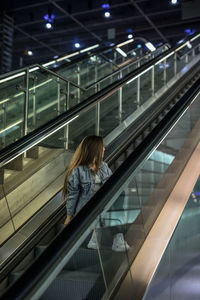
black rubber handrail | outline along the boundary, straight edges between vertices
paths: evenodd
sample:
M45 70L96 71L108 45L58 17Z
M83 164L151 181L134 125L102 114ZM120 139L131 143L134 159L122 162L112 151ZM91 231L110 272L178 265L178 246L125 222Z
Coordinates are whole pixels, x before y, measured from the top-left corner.
M43 140L50 135L54 133L67 124L70 120L74 118L85 110L90 108L99 102L107 98L118 90L126 83L133 78L138 76L148 68L152 67L155 63L159 61L166 56L180 47L180 45L169 49L143 65L139 68L133 71L126 75L122 78L117 80L113 83L108 86L72 108L68 111L60 115L54 119L48 122L27 135L21 138L17 141L1 150L0 151L0 167L2 167L7 163L26 151L31 147L39 143Z
M163 138L170 130L200 92L200 78L194 84L182 97L159 123L114 173L104 185L80 211L64 229L43 252L38 258L16 282L2 295L1 300L13 299L17 300L26 299L30 299L40 287L44 281L48 279L57 265L67 254L73 250L81 237L84 233L104 209L107 204L123 190L123 186L130 176L136 173L140 165L159 144Z

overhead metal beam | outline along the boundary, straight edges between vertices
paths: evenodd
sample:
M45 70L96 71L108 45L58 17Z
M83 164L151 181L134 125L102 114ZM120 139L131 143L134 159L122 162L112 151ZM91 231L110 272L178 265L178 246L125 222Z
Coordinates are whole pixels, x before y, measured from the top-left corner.
M65 15L65 16L70 18L71 19L86 31L89 33L99 41L102 41L102 38L101 38L93 32L91 31L84 25L73 16L64 9L53 0L49 0L49 4L50 3L53 5Z
M25 36L35 41L35 42L43 47L44 47L49 50L53 53L57 55L58 55L58 51L57 51L53 48L52 47L47 45L46 43L42 42L35 37L29 34L20 28L16 25L13 25L14 28Z
M149 18L153 16L156 16L169 13L172 14L174 14L182 11L181 10L180 8L176 8L172 10L169 10L171 9L155 12L146 14ZM41 20L37 20L21 23L17 25L20 27L24 27L37 24L44 23L44 20L43 20L39 19ZM143 16L139 15L136 16L126 17L124 15L123 19L119 19L124 21L129 20L138 20L143 19ZM72 14L71 15L75 17L77 16L86 14L86 11L82 12L80 12ZM111 24L115 24L116 21L112 19L108 20L110 21L104 22L103 23L103 24L107 23L111 25ZM98 11L99 11L103 10L101 8L99 9L94 9L90 11L87 11L87 13L94 13ZM58 16L57 15L56 20L62 20L66 18L66 16ZM117 5L113 5L113 7L119 7L127 5L127 3L123 4Z
M133 0L131 0L131 4L135 7L146 20L155 30L158 34L164 41L165 42L169 43L168 42L167 39L165 37L162 33L151 20L143 11L137 3Z
M157 28L174 27L177 25L181 25L190 24L192 20L182 20L177 22L176 20L170 20L170 22L168 23L163 23L157 24ZM143 17L139 16L137 17L119 18L110 22L112 25L119 26L119 23L121 28L123 27L123 21L124 22L131 22L134 20L138 20L142 18ZM53 31L51 34L52 40L55 36L56 39L56 35L69 34L74 34L74 32L78 29L77 25L75 29L75 27L71 27L66 29L58 30ZM106 30L106 26L110 23L108 22L101 22L93 24L92 23L87 25L87 27L91 30L95 29L96 30ZM143 26L138 23L137 25L135 22L134 29L134 33L137 34L137 32L142 31L146 31L155 30L151 27L147 26ZM44 38L49 36L49 32L44 32L36 35L35 36L35 37L40 38ZM16 38L15 41L18 42L24 38ZM160 14L164 14L164 12L160 12ZM127 27L126 23L124 26Z

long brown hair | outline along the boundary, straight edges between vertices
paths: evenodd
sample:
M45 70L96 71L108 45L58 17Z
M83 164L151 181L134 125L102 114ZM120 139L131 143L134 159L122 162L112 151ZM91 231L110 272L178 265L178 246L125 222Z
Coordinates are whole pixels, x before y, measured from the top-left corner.
M69 177L74 168L75 168L80 165L82 165L87 166L95 164L95 169L94 171L96 174L102 162L103 156L103 148L104 146L102 137L93 135L94 136L86 136L81 142L77 148L74 154L70 164L67 170L64 182L63 191L63 198L66 199L67 191L67 185Z

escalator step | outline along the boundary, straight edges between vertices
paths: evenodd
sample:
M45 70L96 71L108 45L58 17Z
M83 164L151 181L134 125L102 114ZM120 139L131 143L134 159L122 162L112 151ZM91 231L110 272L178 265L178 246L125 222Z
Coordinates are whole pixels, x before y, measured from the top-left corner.
M91 249L83 248L79 248L73 256L69 261L64 268L66 270L78 270L82 269L86 270L87 268L87 272L99 272L101 271L99 258L98 253L97 251ZM101 254L103 261L105 261L109 259L109 256L110 252L103 250L101 250Z
M62 300L81 300L86 299L88 300L101 299L102 296L105 290L105 288L102 277L95 273L88 273L77 271L72 272L62 271L61 273L53 282L41 297L40 300L53 300L57 299Z

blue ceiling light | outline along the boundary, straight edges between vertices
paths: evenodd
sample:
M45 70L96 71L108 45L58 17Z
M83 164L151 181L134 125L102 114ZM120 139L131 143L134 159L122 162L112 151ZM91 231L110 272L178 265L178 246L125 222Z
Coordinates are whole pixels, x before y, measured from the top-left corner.
M110 5L108 4L102 4L102 8L105 9L110 9Z
M133 33L133 32L132 28L129 28L125 30L127 31L125 32L129 33Z
M143 45L139 44L138 43L137 48L141 49L139 48L142 48L142 46Z
M192 29L188 28L189 29L185 29L184 32L188 35L193 35L196 31L196 29Z
M44 20L47 21L45 25L46 28L48 29L52 29L52 24L55 18L55 15L50 12L44 16Z
M184 39L182 39L178 41L177 44L177 45L183 43L184 41Z
M52 23L54 21L55 17L55 15L51 13L49 13L44 16L44 20L49 21L47 22Z
M81 43L77 42L74 44L75 48L80 48L80 44Z

